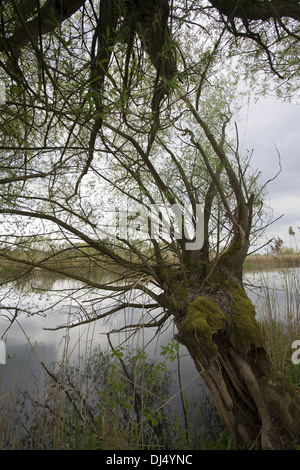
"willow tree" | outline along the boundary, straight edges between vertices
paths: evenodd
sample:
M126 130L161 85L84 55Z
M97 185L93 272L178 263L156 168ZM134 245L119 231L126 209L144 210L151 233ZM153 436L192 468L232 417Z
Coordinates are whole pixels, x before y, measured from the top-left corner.
M263 213L263 188L248 159L240 157L237 144L228 134L235 110L237 82L232 69L227 66L226 56L233 54L237 37L254 42L269 64L274 69L284 49L291 50L290 43L297 41L297 23L284 19L278 2L250 3L266 15L260 34L256 22L261 16L252 16L247 1L225 8L222 2L211 2L212 6L192 2L189 10L180 1L174 2L171 11L166 0L148 1L48 2L17 2L1 7L1 74L7 90L7 98L1 109L1 256L4 270L11 261L30 271L38 268L63 274L77 280L92 294L90 303L75 310L71 327L116 315L129 305L141 310L140 321L122 328L160 328L171 320L176 325L178 341L184 344L213 395L217 409L233 437L237 449L257 448L268 449L295 448L300 442L300 400L295 390L274 368L267 354L263 336L255 317L255 310L243 287L243 263ZM273 30L277 38L276 55L270 37ZM275 27L266 33L266 20L274 21ZM217 22L214 18L214 8L219 9ZM281 71L290 72L286 62ZM104 278L98 272L111 275Z

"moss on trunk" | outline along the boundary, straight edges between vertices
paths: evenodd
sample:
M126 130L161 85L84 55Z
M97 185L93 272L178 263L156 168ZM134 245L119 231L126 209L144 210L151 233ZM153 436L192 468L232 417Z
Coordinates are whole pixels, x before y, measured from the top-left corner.
M236 279L218 271L211 276L208 282L202 282L196 292L194 287L181 289L173 291L175 302L178 308L175 321L179 331L178 338L187 348L195 364L211 391L218 410L233 438L237 449L295 449L300 443L300 397L283 376L279 376L272 364L266 350L261 329L255 318L255 308L244 290Z
M235 347L242 352L246 353L252 345L256 347L262 347L264 344L264 339L260 328L255 318L255 308L245 292L238 284L232 284L228 289L232 296L233 296L234 302L232 306L229 322L229 333L232 342Z
M217 354L217 347L212 338L213 334L226 325L226 317L213 300L207 297L199 296L194 301L189 304L187 314L181 326L182 328L181 333L185 342L187 341L197 346L206 354Z

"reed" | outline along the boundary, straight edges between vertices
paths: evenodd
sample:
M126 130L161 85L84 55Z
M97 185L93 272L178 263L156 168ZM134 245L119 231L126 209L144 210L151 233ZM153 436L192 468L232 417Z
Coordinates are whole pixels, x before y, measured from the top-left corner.
M300 365L292 363L292 357L293 351L292 346L293 342L300 339L300 284L299 273L297 267L272 271L265 271L261 270L256 273L254 283L247 275L245 284L256 307L256 311L257 317L265 337L268 352L276 369L281 371L291 382L296 389L300 392Z

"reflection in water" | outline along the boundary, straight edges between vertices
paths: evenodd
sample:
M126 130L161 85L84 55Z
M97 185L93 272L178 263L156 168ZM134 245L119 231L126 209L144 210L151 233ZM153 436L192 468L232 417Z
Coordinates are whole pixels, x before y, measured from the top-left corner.
M67 345L68 364L78 364L78 357L92 357L94 349L100 347L102 351L107 351L111 354L107 333L112 329L118 329L125 324L140 322L141 310L128 307L112 315L107 319L81 325L74 328L48 331L58 326L72 324L74 308L77 312L77 320L82 305L95 298L95 292L84 288L80 283L71 280L52 277L48 278L42 272L14 288L10 285L3 285L0 291L0 301L7 309L1 311L0 322L0 338L9 326L9 322L17 309L22 312L5 333L6 346L8 358L6 366L1 366L0 383L0 397L10 391L15 397L17 389L26 390L33 397L41 389L46 378L41 362L49 366L65 358ZM132 337L132 332L124 331L109 336L114 348L129 342L134 351L144 349L149 357L160 362L162 346L166 346L173 339L176 332L172 320L157 336L152 328L142 328ZM184 346L180 346L179 353L180 361L168 362L167 366L172 378L171 396L182 387L186 387L185 392L189 400L196 394L206 400L209 394ZM171 403L175 409L181 410L181 398L178 394ZM81 316L88 314L85 306ZM35 315L25 314L34 310Z

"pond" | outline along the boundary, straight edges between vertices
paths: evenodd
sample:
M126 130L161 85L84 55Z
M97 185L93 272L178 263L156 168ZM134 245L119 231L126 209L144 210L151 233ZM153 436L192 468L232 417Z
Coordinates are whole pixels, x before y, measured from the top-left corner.
M15 395L25 390L33 396L38 388L42 388L46 376L42 363L49 367L67 357L70 365L80 363L84 368L85 359L93 356L95 349L100 348L104 351L112 352L107 335L112 328L118 329L125 323L137 323L140 317L140 309L127 308L111 316L109 320L100 320L68 329L48 330L57 326L72 324L71 309L95 297L95 292L82 289L81 283L65 278L57 278L38 271L34 277L14 288L10 285L3 285L0 289L0 304L13 310L2 309L0 320L0 337L4 335L7 357L6 364L0 366L0 396ZM181 398L177 392L182 386L188 398L201 395L204 402L208 399L209 393L194 366L185 348L180 346L178 360L165 362L172 377L171 396L176 395L169 405L182 414ZM127 339L134 351L145 349L148 356L158 362L165 360L161 354L162 348L169 345L176 332L171 321L168 326L160 331L159 335L155 335L155 330L150 328L142 329L132 339L127 331L109 336L114 347L125 346L124 340ZM9 328L9 318L13 317L16 308L25 311L35 311L36 315L21 313Z

